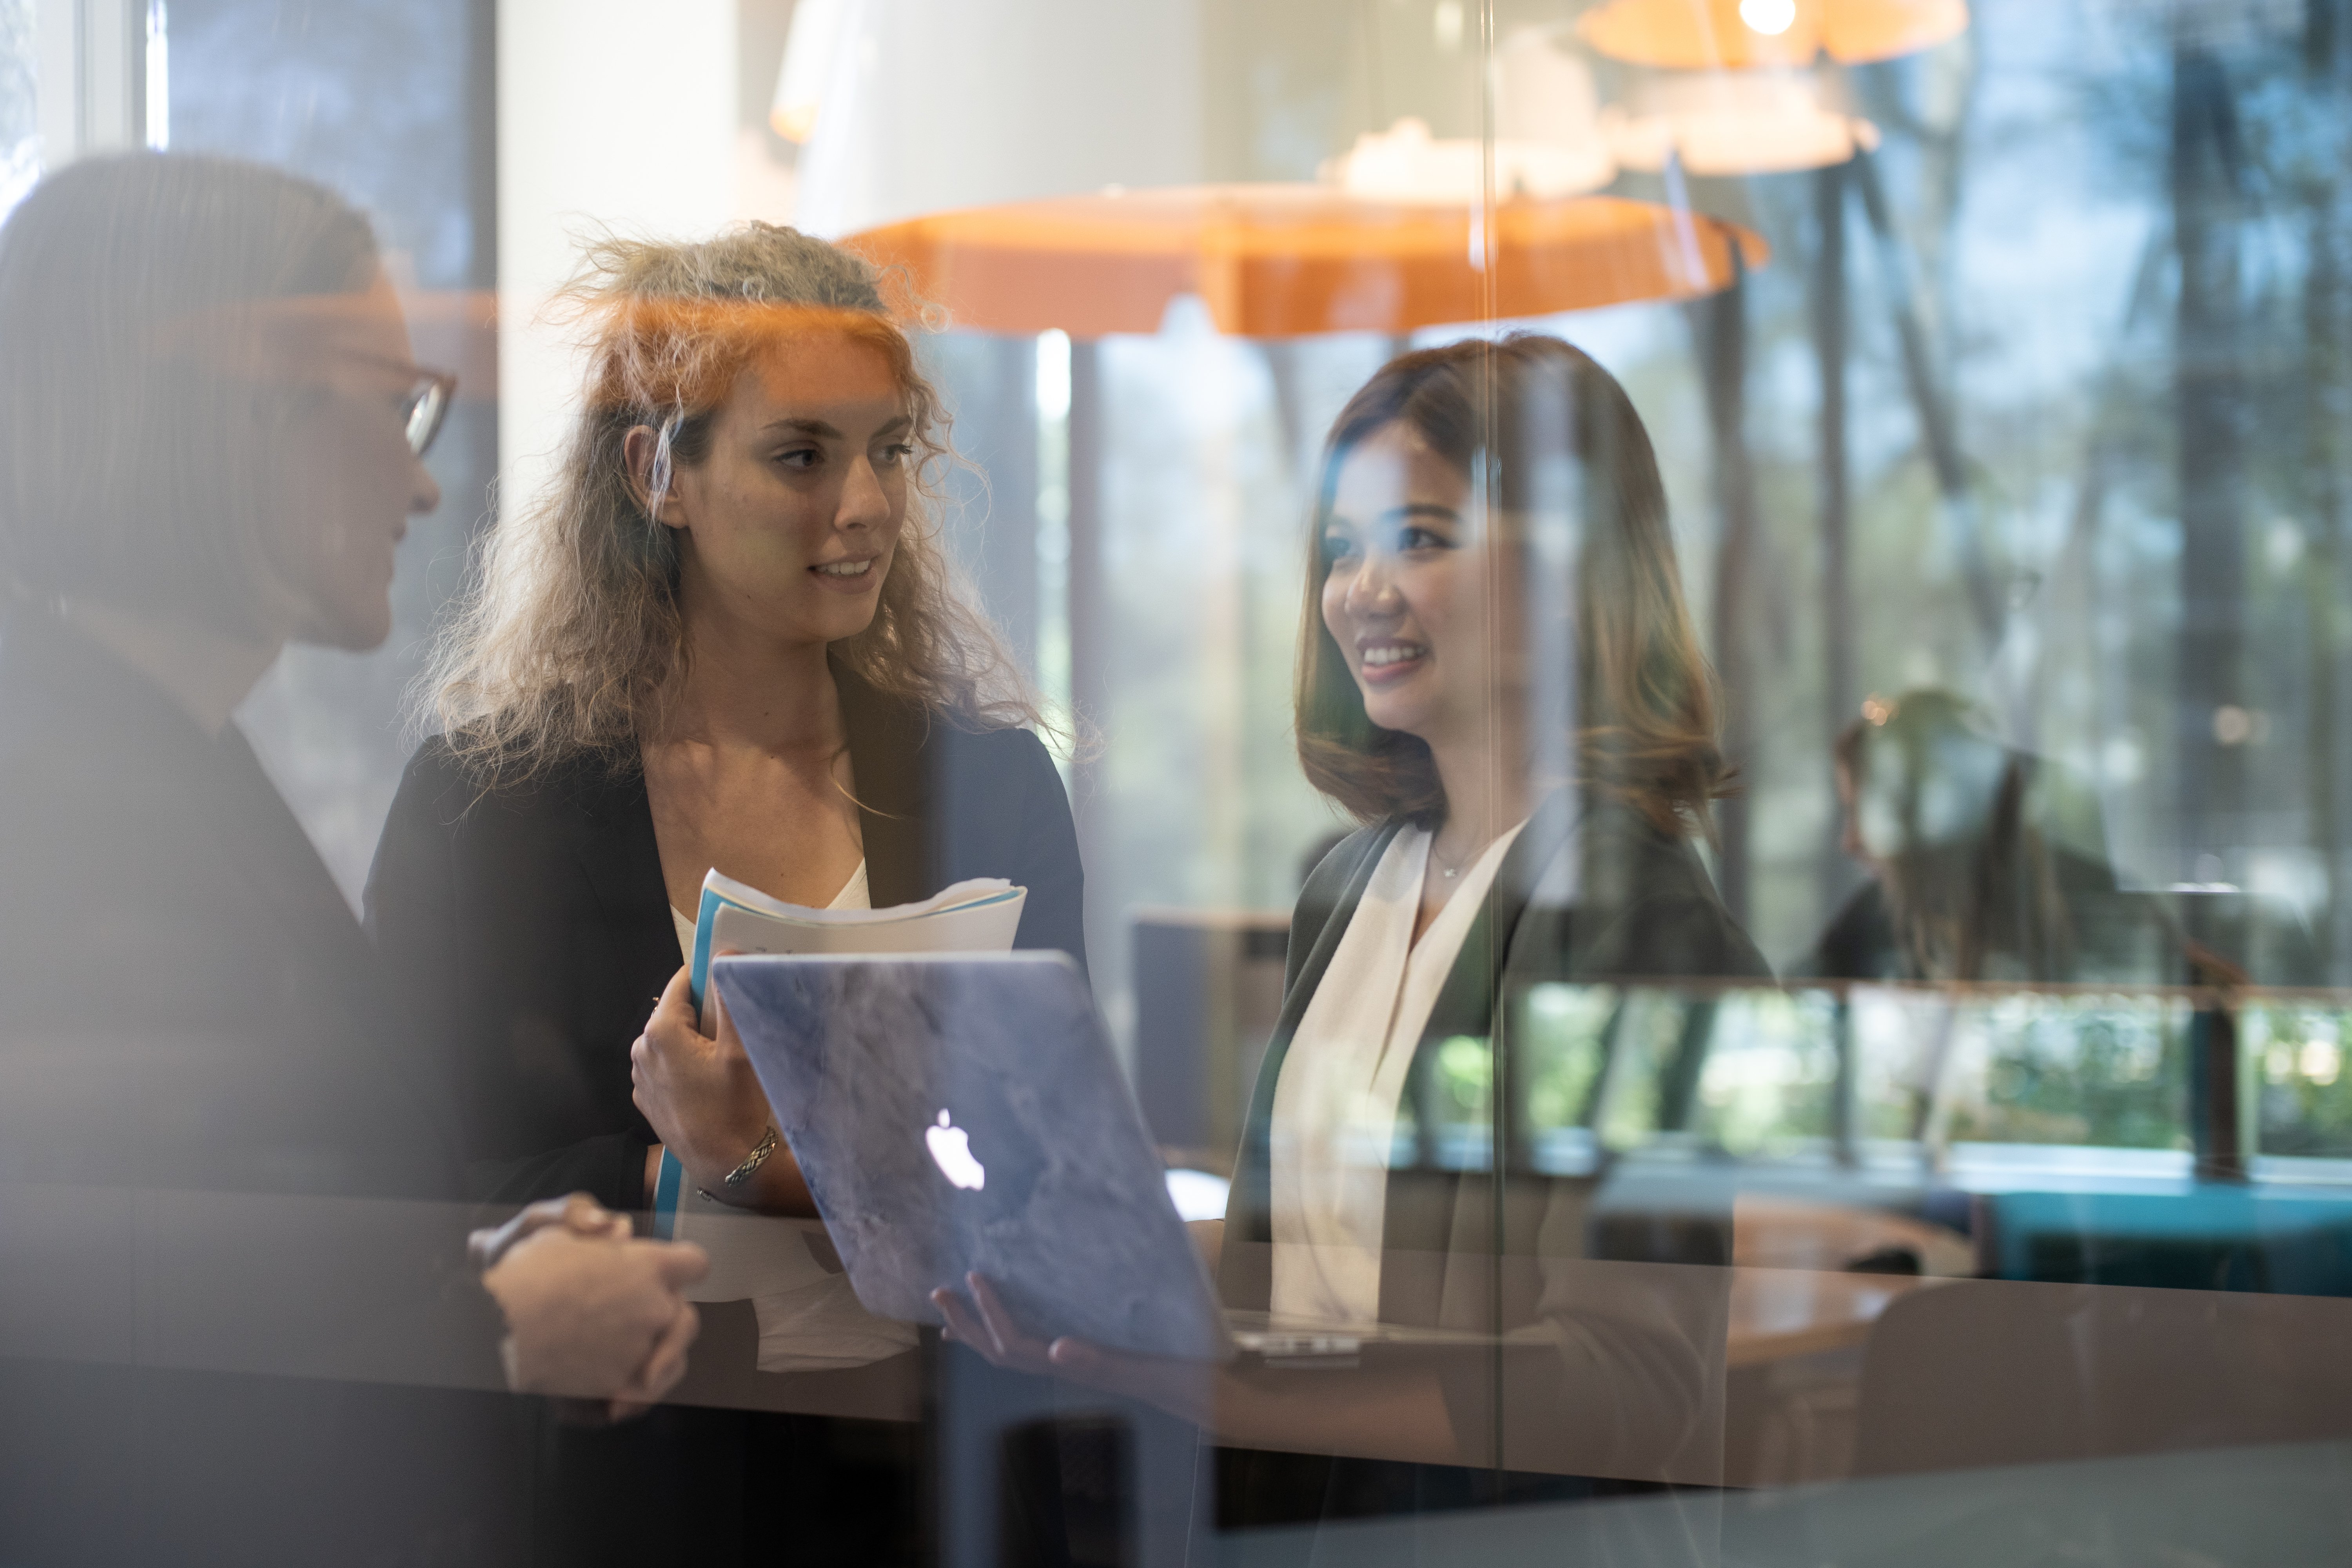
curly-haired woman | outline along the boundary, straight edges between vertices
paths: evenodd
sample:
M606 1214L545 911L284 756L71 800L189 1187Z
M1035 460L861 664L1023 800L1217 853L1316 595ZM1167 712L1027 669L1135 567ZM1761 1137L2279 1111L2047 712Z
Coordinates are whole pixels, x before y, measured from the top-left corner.
M372 931L451 1041L480 1194L532 1197L584 1189L614 1209L642 1209L665 1144L697 1185L768 1213L811 1213L789 1151L779 1148L746 1182L723 1179L772 1141L765 1103L738 1048L667 1058L633 1084L632 1047L666 984L675 990L704 875L711 868L789 902L859 908L920 900L965 877L1003 876L1029 889L1017 943L1082 954L1080 864L1066 794L1034 725L1036 711L984 621L959 599L933 517L935 469L950 458L939 404L865 261L791 230L754 223L698 245L605 240L567 294L589 325L586 397L549 491L491 530L475 589L443 637L428 684L442 733L417 752L394 805L367 889ZM810 1425L751 1421L727 1434L704 1412L671 1415L694 1432L656 1455L662 1413L638 1432L568 1436L566 1532L585 1555L645 1562L728 1533L693 1521L752 1489L826 1476ZM724 1310L708 1315L707 1349L751 1333ZM586 1503L598 1496L651 1505L618 1512ZM836 1285L834 1325L856 1306ZM852 1345L889 1343L878 1326Z

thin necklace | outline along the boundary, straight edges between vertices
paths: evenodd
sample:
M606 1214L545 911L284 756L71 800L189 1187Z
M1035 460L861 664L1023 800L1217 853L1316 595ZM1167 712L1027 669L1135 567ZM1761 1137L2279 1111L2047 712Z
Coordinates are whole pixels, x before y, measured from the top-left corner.
M1453 866L1446 866L1437 854L1435 847L1435 835L1432 834L1430 857L1438 862L1443 878L1449 880L1456 879L1463 868L1485 846L1478 846L1468 851Z

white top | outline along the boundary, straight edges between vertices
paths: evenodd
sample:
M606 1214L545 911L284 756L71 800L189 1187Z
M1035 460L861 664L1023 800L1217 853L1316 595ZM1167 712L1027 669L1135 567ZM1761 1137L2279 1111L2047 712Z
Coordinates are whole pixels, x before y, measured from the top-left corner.
M872 908L866 861L861 859L852 875L826 907L833 910L865 910ZM671 912L682 955L688 963L691 963L696 929L696 917L683 913L672 906Z
M1276 1083L1270 1130L1273 1255L1270 1310L1276 1316L1328 1322L1376 1321L1387 1182L1405 1079L1431 1012L1507 852L1525 823L1496 838L1460 876L1458 886L1417 944L1412 940L1429 863L1430 833L1412 826L1398 832L1382 856L1294 1034Z
M824 1229L820 1222L753 1216L690 1193L682 1195L681 1219L713 1254L713 1273L688 1292L697 1300L751 1300L760 1332L757 1364L761 1372L782 1373L841 1369L871 1363L910 1348L917 1342L913 1327L874 1317L860 1305L845 1275L830 1272L812 1253L806 1242ZM863 859L828 907L836 910L871 908L866 866ZM690 963L696 921L673 908L671 912L682 952Z

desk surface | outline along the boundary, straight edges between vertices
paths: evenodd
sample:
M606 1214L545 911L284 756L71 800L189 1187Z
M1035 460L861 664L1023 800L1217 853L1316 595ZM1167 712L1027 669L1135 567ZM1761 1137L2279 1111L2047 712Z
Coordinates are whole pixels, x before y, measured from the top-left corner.
M1727 1364L1738 1367L1862 1344L1876 1319L1900 1296L1943 1282L1931 1277L1772 1268L1734 1268L1727 1349Z

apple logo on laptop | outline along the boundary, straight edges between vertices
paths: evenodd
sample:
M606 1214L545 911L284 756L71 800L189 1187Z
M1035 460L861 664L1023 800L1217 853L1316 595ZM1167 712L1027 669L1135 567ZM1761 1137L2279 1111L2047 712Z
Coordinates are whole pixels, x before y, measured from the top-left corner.
M970 1151L968 1132L951 1124L950 1112L943 1109L939 1113L937 1124L926 1130L926 1142L932 1159L952 1184L961 1189L979 1190L984 1187L985 1169Z

